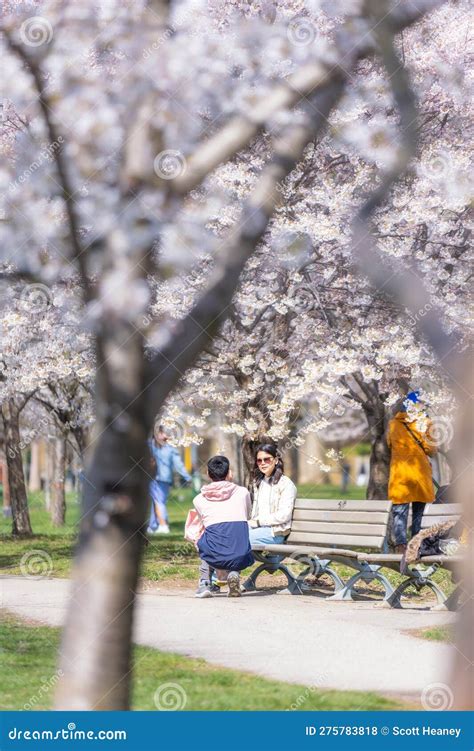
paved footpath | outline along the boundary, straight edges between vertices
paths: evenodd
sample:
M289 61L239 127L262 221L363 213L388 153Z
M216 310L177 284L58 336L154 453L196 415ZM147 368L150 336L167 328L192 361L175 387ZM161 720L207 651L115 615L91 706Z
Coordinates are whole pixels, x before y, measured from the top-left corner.
M433 642L413 636L406 631L453 622L452 613L409 610L387 610L372 602L332 602L315 597L251 593L239 599L227 599L223 594L208 600L195 600L192 591L159 589L139 594L134 640L140 644L204 659L215 664L251 672L267 677L316 687L346 690L371 690L410 697L418 703L423 689L430 684L448 681L448 668L454 649L451 645ZM53 626L63 623L70 583L63 579L33 579L0 576L0 605L15 613Z

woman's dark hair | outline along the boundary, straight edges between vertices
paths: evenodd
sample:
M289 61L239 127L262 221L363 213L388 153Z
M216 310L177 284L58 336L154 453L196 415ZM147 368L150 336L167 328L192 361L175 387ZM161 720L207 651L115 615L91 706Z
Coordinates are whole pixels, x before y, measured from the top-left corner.
M216 455L209 460L207 464L208 472L209 476L212 481L218 481L225 480L229 472L230 464L228 458L222 455Z
M269 479L269 482L274 485L278 483L284 472L284 466L283 461L276 444L270 443L265 443L258 446L255 453L255 460L253 472L253 478L256 485L259 486L265 476L260 470L257 463L257 454L262 451L269 454L278 460L277 461L273 472Z

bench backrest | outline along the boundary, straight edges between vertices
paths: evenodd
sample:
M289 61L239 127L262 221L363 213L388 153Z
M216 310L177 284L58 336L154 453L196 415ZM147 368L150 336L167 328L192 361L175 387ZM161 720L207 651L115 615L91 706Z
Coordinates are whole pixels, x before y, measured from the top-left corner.
M424 511L421 528L425 529L442 522L454 521L454 522L458 521L461 516L462 508L461 504L451 503L453 504L427 504Z
M381 550L386 536L391 504L389 500L376 501L368 500L330 500L297 498L295 502L291 531L287 541L294 544L313 544L321 547L342 548L358 547Z

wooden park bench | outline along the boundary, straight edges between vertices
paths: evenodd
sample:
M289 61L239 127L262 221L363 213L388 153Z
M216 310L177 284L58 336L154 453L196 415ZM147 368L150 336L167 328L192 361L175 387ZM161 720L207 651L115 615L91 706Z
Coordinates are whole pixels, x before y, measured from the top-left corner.
M378 581L384 587L384 600L390 607L400 607L400 597L407 587L414 584L419 590L427 586L435 593L438 603L445 603L446 596L431 578L434 572L440 567L452 569L460 560L459 556L438 556L423 559L423 564L429 565L427 571L411 565L406 574L406 579L395 590L381 569L390 568L398 572L402 555L387 552L387 539L391 506L391 501L297 499L295 503L290 534L283 545L253 545L253 552L260 564L251 574L243 585L246 591L255 590L258 576L264 572L273 573L280 570L286 577L288 590L293 594L302 594L309 589L304 581L309 574L317 578L324 575L329 576L335 585L331 600L351 600L355 585L361 581L367 582ZM426 509L422 527L460 517L460 507L455 504L437 505ZM330 564L338 562L355 570L354 574L345 584ZM289 566L295 568L303 563L303 570L296 575ZM292 561L288 565L283 560Z

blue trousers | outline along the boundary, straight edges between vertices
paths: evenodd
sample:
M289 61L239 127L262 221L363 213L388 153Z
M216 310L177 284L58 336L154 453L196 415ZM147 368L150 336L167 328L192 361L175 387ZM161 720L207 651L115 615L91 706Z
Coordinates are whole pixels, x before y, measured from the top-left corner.
M249 537L251 546L252 545L283 544L285 541L286 537L282 535L273 536L272 533L271 527L258 527L256 528L249 528ZM285 558L283 556L268 556L268 561L272 563L278 563Z
M163 481L152 480L150 483L151 507L149 526L152 530L157 530L159 523L155 508L155 503L158 507L160 516L166 524L168 521L167 501L171 488L171 484Z
M408 518L410 503L404 503L402 504L393 504L392 507L394 545L407 544L407 532ZM420 531L422 519L425 507L425 503L419 502L412 502L412 514L411 537L415 536Z

